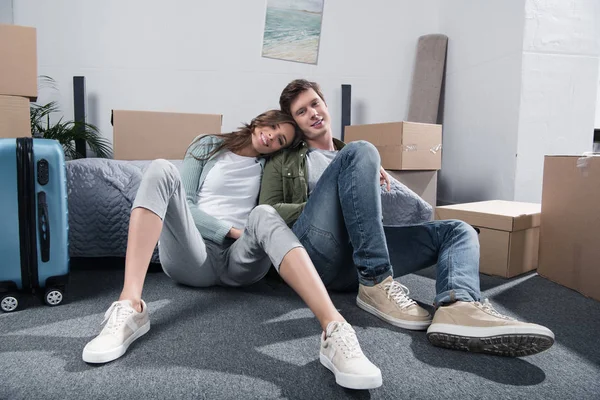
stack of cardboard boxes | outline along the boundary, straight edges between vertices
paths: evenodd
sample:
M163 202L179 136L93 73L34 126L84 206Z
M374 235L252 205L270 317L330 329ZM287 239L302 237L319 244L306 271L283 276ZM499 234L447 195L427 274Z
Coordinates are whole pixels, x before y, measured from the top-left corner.
M442 125L411 122L398 122L347 126L345 130L344 139L347 143L359 140L364 140L373 144L379 151L382 166L389 174L419 195L435 209L437 201L437 172L441 169Z
M599 155L546 156L544 166L540 233L539 274L557 283L575 290L600 302L600 154Z
M538 268L538 257L540 230L541 210L541 204L498 200L493 200L436 207L436 219L441 220L455 219L463 221L473 226L478 232L480 247L480 272L490 275L505 277L513 277Z
M436 208L436 219L459 219L472 225L478 229L481 253L480 260L480 272L492 275L511 277L536 269L541 276L600 301L600 154L583 154L585 155L545 156L541 204L506 201L489 201L468 203Z
M394 177L418 194L436 210L435 219L456 219L461 220L475 227L479 234L481 254L480 259L480 272L505 277L512 277L537 268L540 231L541 208L540 204L505 201L489 201L438 207L436 198L437 172L441 167L442 125L408 122L388 123L348 126L345 130L345 142L365 140L375 145L381 157L382 166Z
M30 101L35 101L37 97L37 73L36 28L0 24L0 138L26 137L31 136L30 121Z

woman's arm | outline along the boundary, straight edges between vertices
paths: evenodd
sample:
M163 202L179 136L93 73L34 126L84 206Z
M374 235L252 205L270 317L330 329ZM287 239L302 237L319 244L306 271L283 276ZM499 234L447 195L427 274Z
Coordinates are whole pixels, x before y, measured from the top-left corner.
M182 165L181 174L183 186L186 194L186 200L194 220L196 226L203 238L220 244L224 242L233 226L210 215L198 208L197 195L199 190L200 178L207 161L206 156L218 145L214 137L210 136L204 136L190 147L186 153Z

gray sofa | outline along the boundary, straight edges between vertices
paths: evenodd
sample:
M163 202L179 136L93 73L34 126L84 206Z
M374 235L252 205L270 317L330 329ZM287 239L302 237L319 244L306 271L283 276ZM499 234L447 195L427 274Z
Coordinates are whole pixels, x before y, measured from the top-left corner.
M144 171L151 161L124 161L94 158L67 161L67 169L70 257L124 257L126 252L128 226L131 207ZM433 213L432 207L404 185L392 178L392 185L390 193L382 189L382 198L383 220L385 225L409 225L431 220ZM151 262L159 262L159 255L156 248ZM171 161L179 168L182 162L178 161Z

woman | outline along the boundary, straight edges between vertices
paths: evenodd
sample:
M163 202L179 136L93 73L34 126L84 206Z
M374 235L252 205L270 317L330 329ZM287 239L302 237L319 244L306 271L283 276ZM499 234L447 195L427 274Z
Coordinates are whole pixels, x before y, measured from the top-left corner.
M141 296L149 262L157 241L163 270L173 280L189 286L204 287L215 285L240 286L255 283L266 275L272 264L280 275L302 298L320 322L322 328L320 360L335 374L337 383L347 388L366 389L381 386L381 372L362 353L354 331L334 307L307 253L279 215L269 206L256 207L265 157L295 142L297 128L292 118L277 110L271 110L260 115L234 133L199 136L189 147L184 158L180 176L176 167L164 160L154 160L144 174L131 213L127 246L124 285L119 300L111 305L105 315L106 325L98 336L86 345L83 351L83 360L90 363L106 363L122 356L132 342L148 332L150 325L147 307Z

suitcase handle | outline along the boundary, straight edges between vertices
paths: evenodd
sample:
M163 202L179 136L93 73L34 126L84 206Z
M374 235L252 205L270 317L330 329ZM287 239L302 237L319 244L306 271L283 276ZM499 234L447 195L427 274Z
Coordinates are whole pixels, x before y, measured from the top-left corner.
M40 240L41 252L41 258L42 262L48 262L50 258L50 228L48 214L48 208L46 200L46 193L42 191L38 193L38 229Z

